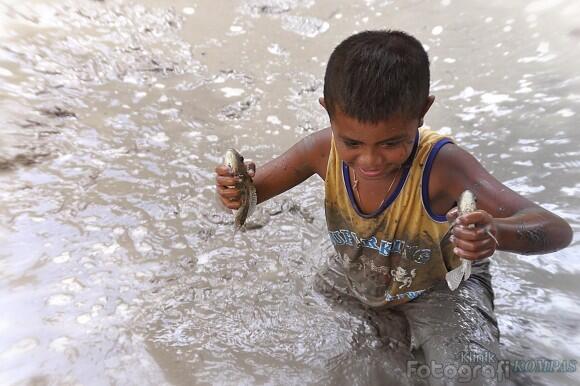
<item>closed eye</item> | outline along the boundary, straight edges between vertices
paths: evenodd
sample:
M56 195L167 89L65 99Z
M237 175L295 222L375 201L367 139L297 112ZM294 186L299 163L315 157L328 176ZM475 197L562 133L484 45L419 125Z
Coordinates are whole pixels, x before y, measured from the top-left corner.
M346 145L345 146L353 148L359 145L360 145L360 143L356 141L345 140L342 142Z
M381 143L381 146L384 147L394 147L399 145L403 143L403 141L399 140L397 141L393 141L385 142Z
M414 138L406 138L402 138L389 140L382 143L381 146L386 147L394 147L399 146L404 144L409 145L413 145L415 140Z

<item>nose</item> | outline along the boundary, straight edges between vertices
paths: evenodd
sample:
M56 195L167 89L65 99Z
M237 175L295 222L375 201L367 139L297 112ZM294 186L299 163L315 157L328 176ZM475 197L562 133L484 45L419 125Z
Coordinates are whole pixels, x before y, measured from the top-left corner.
M383 162L382 158L379 152L375 150L371 147L364 150L359 157L359 163L362 168L366 170L376 170L380 169Z

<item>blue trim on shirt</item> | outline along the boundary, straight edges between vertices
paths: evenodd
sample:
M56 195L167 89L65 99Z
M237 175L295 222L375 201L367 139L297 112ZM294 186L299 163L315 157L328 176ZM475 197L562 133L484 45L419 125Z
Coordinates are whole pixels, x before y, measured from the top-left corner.
M424 166L423 174L422 179L422 198L424 206L427 212L432 219L436 221L442 222L446 221L446 215L438 215L433 213L430 202L428 193L430 173L435 159L440 149L445 145L449 143L454 143L448 138L444 138L436 142L433 148L432 148Z
M417 152L420 133L417 131L411 155L409 157L402 166L402 176L395 190L387 197L383 201L380 207L375 211L369 214L366 214L361 211L355 200L351 184L348 165L343 160L342 165L343 178L348 195L352 206L358 215L364 218L372 218L379 215L390 206L397 197L404 185L408 176L412 164Z

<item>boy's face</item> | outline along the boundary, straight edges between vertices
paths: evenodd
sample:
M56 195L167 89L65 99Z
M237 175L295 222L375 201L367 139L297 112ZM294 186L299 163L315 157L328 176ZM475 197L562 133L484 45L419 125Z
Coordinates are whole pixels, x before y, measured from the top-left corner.
M370 180L378 180L391 177L411 155L419 123L419 118L412 119L406 118L398 114L378 123L362 123L357 120L346 115L340 109L336 109L331 124L339 157L356 172L358 178Z

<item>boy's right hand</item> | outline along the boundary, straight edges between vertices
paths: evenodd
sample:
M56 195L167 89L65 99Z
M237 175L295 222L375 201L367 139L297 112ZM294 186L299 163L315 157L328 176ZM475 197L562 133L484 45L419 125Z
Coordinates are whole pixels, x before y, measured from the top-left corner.
M216 176L216 189L220 200L224 206L230 209L238 209L241 204L241 195L240 190L237 184L241 181L240 177L234 175L229 167L225 165L220 165L215 168ZM248 174L252 179L254 176L256 167L253 162L246 162L246 166L248 170Z

